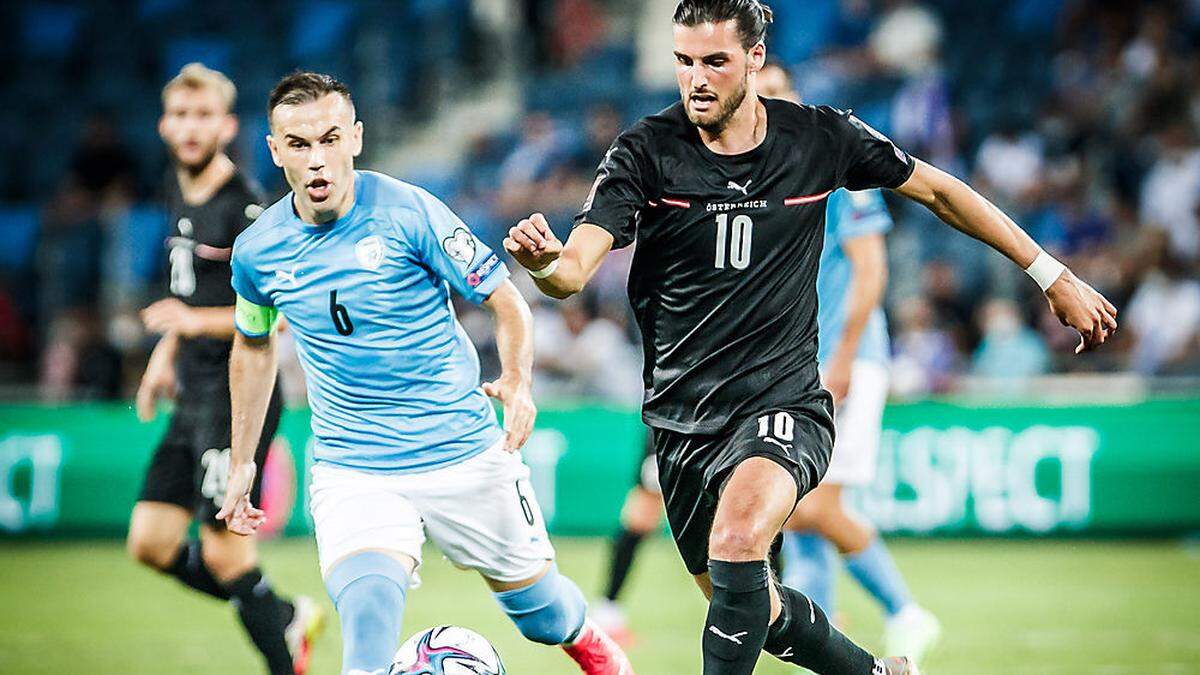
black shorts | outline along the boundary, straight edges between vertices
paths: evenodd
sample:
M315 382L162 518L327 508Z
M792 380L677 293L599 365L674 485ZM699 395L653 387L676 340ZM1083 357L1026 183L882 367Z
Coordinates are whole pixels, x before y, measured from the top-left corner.
M171 503L192 511L198 522L215 526L224 524L214 518L224 501L230 457L231 413L228 387L215 386L181 394L167 431L150 461L138 501ZM252 501L259 506L264 464L269 447L277 431L282 410L282 398L277 385L269 404L262 433L255 454L255 462L258 468L251 494Z
M654 443L658 458L659 478L671 531L688 571L694 575L707 572L709 538L720 492L732 471L744 460L754 457L765 457L783 466L796 479L797 501L816 486L827 470L833 446L833 431L831 419L813 404L787 408L773 408L732 422L725 432L712 435L684 434L662 429L654 429Z

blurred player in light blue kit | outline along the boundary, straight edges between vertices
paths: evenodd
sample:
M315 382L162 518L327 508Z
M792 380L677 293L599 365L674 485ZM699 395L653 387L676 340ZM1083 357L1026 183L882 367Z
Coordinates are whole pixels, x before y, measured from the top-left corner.
M880 603L886 613L885 653L905 655L919 661L941 632L935 617L915 603L884 542L872 527L843 505L841 488L867 485L874 479L884 406L888 393L890 350L885 316L881 307L887 276L885 235L893 224L880 190L852 192L840 188L831 195L827 206L826 228L817 281L819 340L818 358L823 386L832 393L835 405L836 440L830 465L820 485L801 500L784 536L782 582L807 594L832 616L834 609L833 591L837 552L841 555L851 576ZM759 74L759 89L765 96L796 99L786 72L778 65L769 65Z
M480 572L502 608L530 641L562 646L586 673L619 675L633 672L620 648L585 619L586 604L577 586L558 572L542 516L518 451L531 432L536 412L531 399L532 329L529 308L509 280L507 267L443 204L423 190L378 173L353 170L363 133L347 87L326 74L296 73L281 79L269 99L270 149L293 191L269 208L234 242L232 283L237 294L236 337L231 358L233 438L229 488L221 514L232 531L246 535L263 523L263 512L251 505L248 491L256 470L252 457L276 371L274 326L281 313L293 329L309 392L315 445L310 498L322 575L340 618L344 643L343 673L366 675L386 672L398 645L407 590L417 584L423 542L429 537L456 566ZM483 304L494 315L503 375L481 387L478 357L450 306L450 289L472 302ZM505 428L498 425L487 395L502 401Z

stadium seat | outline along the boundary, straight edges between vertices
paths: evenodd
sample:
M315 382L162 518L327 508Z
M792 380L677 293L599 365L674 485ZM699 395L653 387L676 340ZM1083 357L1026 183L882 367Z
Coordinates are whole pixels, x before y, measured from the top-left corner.
M0 248L0 270L8 272L26 270L32 266L36 249L38 231L40 222L36 208L30 205L2 205L0 209L0 239L5 245Z

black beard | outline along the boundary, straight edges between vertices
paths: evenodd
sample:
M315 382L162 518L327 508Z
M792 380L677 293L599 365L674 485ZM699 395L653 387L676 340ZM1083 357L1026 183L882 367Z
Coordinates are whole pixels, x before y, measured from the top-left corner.
M712 134L720 134L725 128L736 111L744 101L747 93L746 81L743 81L742 86L736 90L720 105L718 114L712 121L702 122L695 119L691 120L697 127Z

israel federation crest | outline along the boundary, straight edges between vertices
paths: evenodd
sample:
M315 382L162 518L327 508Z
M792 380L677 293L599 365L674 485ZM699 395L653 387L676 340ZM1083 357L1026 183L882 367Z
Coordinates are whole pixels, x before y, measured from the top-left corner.
M358 241L355 247L355 252L357 260L361 267L370 271L374 271L378 270L382 263L384 258L384 245L382 239L376 235L371 235Z

